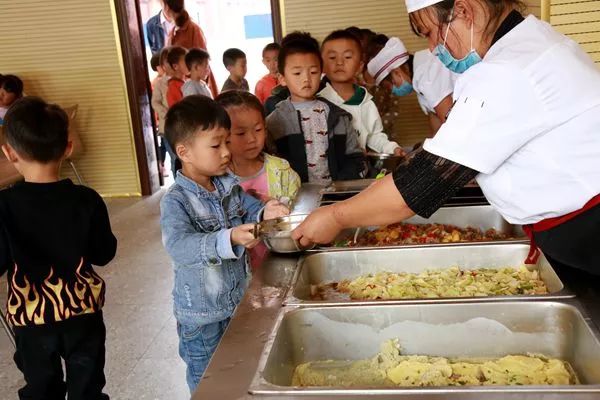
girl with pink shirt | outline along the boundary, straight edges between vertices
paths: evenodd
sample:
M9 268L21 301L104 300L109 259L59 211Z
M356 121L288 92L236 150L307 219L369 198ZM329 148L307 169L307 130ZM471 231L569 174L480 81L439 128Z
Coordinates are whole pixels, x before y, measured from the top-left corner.
M268 154L264 152L266 137L264 109L258 98L249 92L233 90L222 93L216 99L227 111L231 120L231 131L229 147L231 154L230 171L240 179L240 184L245 191L265 202L271 199L277 199L284 203L293 199L296 195L301 183L299 175L294 171L286 160ZM262 243L250 252L252 268L258 267L263 260L267 250Z

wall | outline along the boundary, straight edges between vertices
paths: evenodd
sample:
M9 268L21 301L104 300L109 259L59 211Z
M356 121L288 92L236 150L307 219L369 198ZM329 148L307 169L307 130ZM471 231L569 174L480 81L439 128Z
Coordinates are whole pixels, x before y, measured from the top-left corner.
M401 38L411 53L427 47L426 41L416 36L411 30L404 0L380 0L372 2L366 2L362 0L309 0L281 0L283 33L299 30L311 32L317 39L322 40L331 30L343 28L354 25ZM404 145L414 144L427 136L429 132L427 117L422 113L415 94L399 99L396 119L394 123L392 132L388 132L393 139ZM540 1L527 0L528 12L540 16Z
M137 195L141 192L131 126L120 48L114 15L112 0L66 0L54 1L32 0L0 1L0 13L2 20L0 27L0 73L14 73L24 79L26 94L40 96L51 102L66 106L79 103L79 112L75 122L75 128L80 134L85 150L84 154L76 163L86 183L104 195ZM65 168L65 175L70 176Z
M597 65L600 66L600 0L583 1L565 0L544 0L544 8L547 8L547 13L543 16L560 32L567 35L580 44L584 50L588 52Z

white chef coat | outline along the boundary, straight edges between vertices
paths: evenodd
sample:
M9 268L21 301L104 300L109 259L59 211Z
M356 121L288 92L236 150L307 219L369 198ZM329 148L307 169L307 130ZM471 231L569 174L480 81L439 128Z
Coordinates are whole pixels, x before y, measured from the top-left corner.
M417 96L419 104L425 114L435 113L435 108L444 98L453 93L455 82L459 75L454 73L447 68L427 49L418 51L414 54L413 65L413 75L412 84Z
M482 62L472 67L458 78L453 95L455 103L447 121L434 138L425 141L424 150L480 171L477 180L489 202L511 223L520 224L534 223L547 218L561 216L579 209L600 191L600 71L587 54L572 40L557 32L548 24L531 15L504 36L490 48Z

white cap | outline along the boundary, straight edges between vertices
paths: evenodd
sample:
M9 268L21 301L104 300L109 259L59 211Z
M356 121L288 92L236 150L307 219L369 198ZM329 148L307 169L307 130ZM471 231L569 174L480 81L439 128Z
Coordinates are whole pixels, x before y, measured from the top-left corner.
M403 65L409 58L409 54L404 44L400 39L393 37L388 40L384 48L369 62L367 67L370 75L375 79L376 85L379 85L383 79L387 77L391 71Z
M444 0L405 0L408 13L411 13L427 7L440 2Z

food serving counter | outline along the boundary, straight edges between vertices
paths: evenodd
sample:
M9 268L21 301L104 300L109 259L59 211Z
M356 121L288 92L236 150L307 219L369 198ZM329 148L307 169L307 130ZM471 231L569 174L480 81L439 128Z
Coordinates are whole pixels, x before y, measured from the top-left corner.
M600 346L597 327L600 323L600 279L589 279L571 271L554 270L543 259L537 267L550 293L546 296L520 296L504 299L489 299L485 302L453 300L446 302L429 299L426 304L413 301L388 303L366 302L356 305L349 302L312 302L306 299L306 290L312 279L334 279L345 263L355 273L370 272L369 268L388 259L387 251L401 265L413 264L417 270L425 266L442 268L458 262L466 269L485 264L489 267L513 263L525 252L526 244L491 244L459 245L455 247L429 247L400 249L345 251L323 257L327 253L270 254L254 274L248 289L216 351L204 377L191 399L362 399L374 397L378 399L448 399L452 400L499 399L542 400L575 399L600 399ZM582 385L542 386L494 386L358 388L316 388L291 386L292 369L299 363L326 359L357 360L374 356L383 339L397 338L407 354L421 354L441 356L488 357L515 353L536 352L568 361ZM308 212L318 204L315 198L318 188L304 185L293 211ZM338 265L328 272L327 263Z

